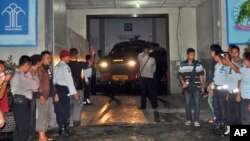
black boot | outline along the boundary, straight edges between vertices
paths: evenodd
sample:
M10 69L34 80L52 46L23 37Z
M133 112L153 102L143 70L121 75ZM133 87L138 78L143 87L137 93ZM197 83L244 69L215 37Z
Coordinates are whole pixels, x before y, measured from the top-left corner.
M34 141L35 139L33 135L29 135L27 141Z
M64 137L64 136L68 136L68 133L67 135L65 125L63 125L59 127L59 136Z
M223 128L221 123L215 123L213 128L212 129L212 133L214 133L216 135L221 136L222 134L222 128Z
M216 126L215 130L215 134L218 136L224 136L225 129L225 125L223 123L220 123Z
M75 127L79 127L81 124L81 122L79 121L73 121L73 126Z
M68 126L67 124L65 127L65 132L68 136L71 135L72 135L72 131L71 130Z

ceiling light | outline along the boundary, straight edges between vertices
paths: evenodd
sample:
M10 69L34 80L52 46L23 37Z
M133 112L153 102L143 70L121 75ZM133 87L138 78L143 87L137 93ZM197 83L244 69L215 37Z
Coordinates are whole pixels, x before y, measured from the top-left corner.
M138 15L136 14L134 14L133 17L138 17Z
M138 0L136 3L136 7L139 8L140 8L140 4Z

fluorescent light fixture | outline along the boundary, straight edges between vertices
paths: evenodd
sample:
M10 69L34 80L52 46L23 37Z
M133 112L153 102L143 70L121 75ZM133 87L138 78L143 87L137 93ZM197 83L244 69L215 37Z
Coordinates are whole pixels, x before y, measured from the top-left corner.
M138 0L136 3L136 7L139 8L140 8L140 4Z
M138 15L136 14L134 14L133 17L138 17Z

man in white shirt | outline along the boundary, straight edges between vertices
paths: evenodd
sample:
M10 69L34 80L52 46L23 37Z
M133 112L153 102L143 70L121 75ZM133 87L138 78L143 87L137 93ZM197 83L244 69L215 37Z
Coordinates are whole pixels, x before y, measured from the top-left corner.
M154 74L156 70L156 63L155 59L149 56L149 53L153 50L151 50L147 47L145 47L143 51L143 52L138 55L138 59L140 64L140 72L139 72L141 91L141 107L138 108L142 110L145 109L146 109L146 98L148 91L150 95L150 98L151 104L154 110L158 108L157 97L156 89L155 87Z
M55 92L56 90L55 99L55 111L57 118L57 122L59 126L59 135L62 136L67 136L71 134L71 132L68 128L69 123L70 111L70 97L68 96L74 96L75 99L79 99L79 95L76 90L72 76L70 67L66 64L70 62L70 55L69 51L65 50L63 50L62 52L61 50L60 57L61 61L55 66L54 71L54 75L53 82L55 86Z

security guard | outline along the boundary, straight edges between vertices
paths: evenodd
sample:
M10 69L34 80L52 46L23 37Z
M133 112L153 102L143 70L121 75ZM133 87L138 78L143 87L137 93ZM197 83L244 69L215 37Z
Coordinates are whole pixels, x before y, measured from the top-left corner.
M214 112L216 117L216 121L217 125L214 131L215 131L215 133L220 135L225 134L231 130L227 128L226 133L225 130L225 124L228 124L228 118L227 103L227 99L230 94L230 90L228 80L229 82L228 74L229 76L230 71L234 70L236 72L234 73L239 73L239 68L230 61L228 56L229 54L224 52L221 50L216 50L215 53L214 60L218 63L215 65L214 78L214 82L212 85L212 89L214 89L213 94L214 92L213 99L213 104Z
M229 93L227 97L227 116L226 129L227 129L224 135L228 136L230 133L230 125L237 125L241 124L241 119L240 114L241 116L240 109L240 103L241 102L237 101L237 97L241 96L240 95L239 86L239 82L241 78L240 74L235 72L231 67L227 73L227 81L226 85L228 85L228 89L227 90ZM226 59L223 59L222 62L224 64L227 66L229 66L229 64ZM228 52L227 54L226 56L229 61L232 61L231 57Z
M70 55L69 51L65 50L61 51L60 56L61 61L55 66L54 71L54 76L53 80L55 87L55 93L56 93L54 98L55 102L55 110L57 121L58 126L59 124L59 135L62 136L67 136L71 134L70 128L69 130L68 128L69 124L70 110L70 96L74 96L75 99L79 99L79 95L76 90L72 76L70 67L66 64L70 62Z
M227 81L227 72L229 69L230 68L222 64L223 54L224 53L222 50L218 50L216 51L215 52L215 56L213 57L214 59L217 63L215 66L214 75L214 82L211 87L212 87L214 95L213 96L213 103L214 113L216 118L215 123L216 121L216 126L214 130L216 134L223 134L224 130L224 124L226 121L227 114L226 107L226 98L228 94L228 90L227 92L226 89L229 88L225 85Z

